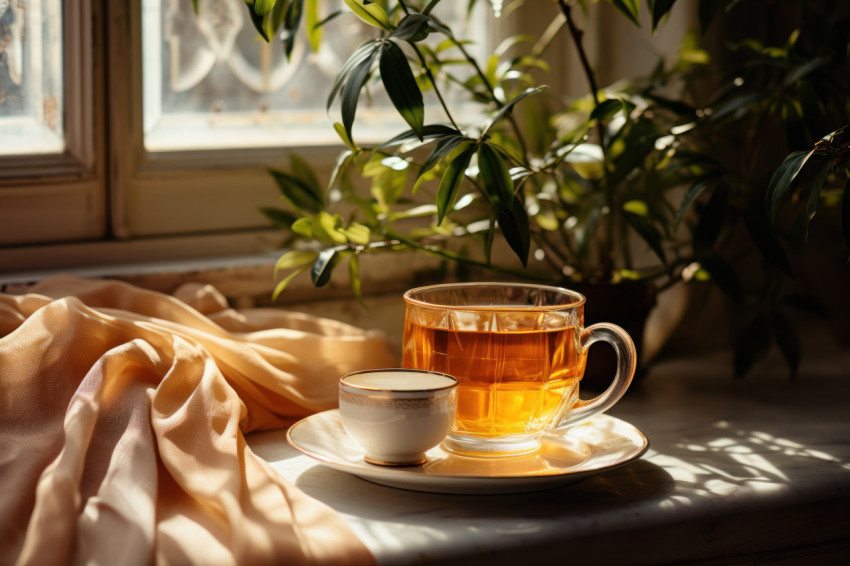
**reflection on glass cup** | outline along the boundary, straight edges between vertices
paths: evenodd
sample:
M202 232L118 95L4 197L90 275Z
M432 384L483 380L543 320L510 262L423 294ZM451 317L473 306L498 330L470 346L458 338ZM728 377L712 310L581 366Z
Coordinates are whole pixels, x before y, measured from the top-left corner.
M632 380L636 364L635 346L626 332L614 324L602 323L584 328L584 297L576 292L556 287L516 283L468 283L438 285L413 289L405 293L405 317L403 343L403 363L404 367L440 372L454 376L459 380L457 413L454 425L443 444L446 449L459 453L510 455L532 452L540 446L540 438L545 432L568 427L607 410L622 397ZM610 343L618 356L618 368L612 384L599 397L586 401L579 399L579 383L583 374L589 346L599 340Z

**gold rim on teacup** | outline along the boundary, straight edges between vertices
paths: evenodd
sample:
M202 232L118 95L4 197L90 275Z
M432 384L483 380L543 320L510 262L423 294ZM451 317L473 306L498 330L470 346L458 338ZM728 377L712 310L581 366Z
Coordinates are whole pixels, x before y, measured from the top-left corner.
M341 384L354 389L365 391L387 392L410 393L423 393L433 391L438 391L454 387L459 384L457 378L448 374L434 371L404 368L380 368L382 369L361 370L348 373L342 376L339 380ZM451 384L435 387L420 389L394 389L390 387L373 387L351 383L346 381L346 379L357 375L377 373L393 373L391 372L408 373L413 373L433 375L444 377L454 381Z

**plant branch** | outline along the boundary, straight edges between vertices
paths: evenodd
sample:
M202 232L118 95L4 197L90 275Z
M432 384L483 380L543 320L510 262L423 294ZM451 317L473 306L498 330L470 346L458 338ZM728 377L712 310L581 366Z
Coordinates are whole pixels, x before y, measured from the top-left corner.
M614 218L615 202L613 190L608 179L608 149L606 145L605 127L601 119L597 118L596 122L602 158L602 170L607 209L605 240L599 245L602 255L601 259L603 275L609 278L613 267L614 244L616 229ZM557 1L565 18L570 35L579 57L582 69L588 82L594 104L594 110L599 107L598 85L582 42L583 32L577 28L573 19L570 5L564 0Z
M452 116L444 99L432 72L423 55L416 44L411 42L409 43L418 57L419 61L434 89L434 91L448 119L456 130L460 131L460 128Z
M491 98L499 110L504 107L504 103L499 99L476 60L467 52L462 43L457 40L454 36L449 36L450 41L460 50L466 61L472 65L476 73L486 88ZM528 160L528 149L520 129L512 113L507 113L506 116L513 129L523 157L523 164L530 169L530 164Z

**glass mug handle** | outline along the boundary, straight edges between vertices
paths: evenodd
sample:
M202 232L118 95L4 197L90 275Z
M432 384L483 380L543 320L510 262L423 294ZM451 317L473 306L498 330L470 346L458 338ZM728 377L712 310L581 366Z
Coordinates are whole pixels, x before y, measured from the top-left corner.
M637 357L634 344L630 336L621 327L608 323L598 323L584 329L580 336L582 355L586 355L589 347L597 341L604 341L609 343L614 349L617 356L617 370L612 383L601 395L589 400L579 400L572 409L566 407L567 415L553 421L550 430L556 430L566 428L588 419L609 409L618 402L628 388L635 373Z

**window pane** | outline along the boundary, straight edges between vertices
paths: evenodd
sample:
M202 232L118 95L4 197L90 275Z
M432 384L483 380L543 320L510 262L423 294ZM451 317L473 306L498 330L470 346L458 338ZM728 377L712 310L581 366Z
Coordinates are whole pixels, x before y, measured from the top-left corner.
M318 53L313 53L302 32L296 40L291 59L286 61L279 37L270 45L259 39L251 23L243 0L200 0L198 16L193 13L191 2L183 0L143 0L144 110L145 146L151 151L225 147L248 147L294 145L316 145L340 142L329 125L340 120L336 107L328 117L324 104L333 79L347 57L357 46L377 32L347 13L325 25L322 46ZM367 107L361 102L355 133L359 140L387 138L406 127L380 89L375 88L373 102ZM446 2L442 17L449 22L464 21L467 2ZM328 0L320 3L320 16L324 17L342 7L342 0ZM468 31L459 35L481 39L486 27L480 23L475 35ZM429 115L426 109L426 121L443 121L441 114ZM366 132L361 118L367 117L372 131Z
M62 60L62 0L0 0L0 155L16 155L38 153L58 153L64 151L63 116L64 112Z

